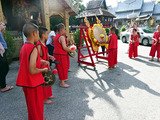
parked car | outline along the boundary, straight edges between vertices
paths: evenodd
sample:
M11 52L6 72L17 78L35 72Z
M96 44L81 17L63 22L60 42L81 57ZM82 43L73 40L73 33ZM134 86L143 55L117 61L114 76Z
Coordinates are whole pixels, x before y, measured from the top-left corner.
M153 32L153 31L147 28L138 28L140 33L141 37L139 40L139 43L145 45L145 46L153 44L152 43L152 38L154 33ZM120 39L121 39L123 43L127 43L129 40L131 35L130 31L125 30L127 31L121 33L120 35Z

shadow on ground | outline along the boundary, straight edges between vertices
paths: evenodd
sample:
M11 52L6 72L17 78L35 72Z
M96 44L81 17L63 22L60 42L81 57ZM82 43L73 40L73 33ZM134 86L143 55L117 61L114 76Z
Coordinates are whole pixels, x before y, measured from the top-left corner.
M96 70L95 73L97 77L97 79L93 78L91 74L89 74L88 70L92 70L93 69L89 69L85 66L86 67L81 67L90 77L93 81L94 82L105 92L110 92L108 91L114 90L115 95L121 97L123 97L122 93L121 95L121 90L126 90L133 86L134 87L144 90L151 94L158 96L160 96L160 93L157 92L152 89L145 83L135 78L134 76L138 75L140 72L132 67L126 64L119 62L117 68L113 70L107 70L99 74L98 73ZM106 89L102 81L105 81L107 84L109 88ZM131 75L130 75L123 70L127 70L128 72L132 72L135 74ZM109 78L111 79L106 79Z

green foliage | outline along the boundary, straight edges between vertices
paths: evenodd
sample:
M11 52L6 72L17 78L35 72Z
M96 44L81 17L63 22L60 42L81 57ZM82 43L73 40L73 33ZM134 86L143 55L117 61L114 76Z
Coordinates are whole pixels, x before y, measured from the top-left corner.
M116 28L115 33L117 36L119 40L120 37L119 30L120 29ZM109 33L110 29L111 28L105 28L106 33Z
M157 1L157 4L160 4L160 1Z
M106 33L109 33L110 29L109 28L105 28Z
M76 19L76 15L72 15L74 16L70 16L69 23L70 21L70 25L79 25L80 24L80 20L78 19ZM80 13L84 11L85 10L85 6L82 4L82 0L79 0L79 9L78 13ZM76 7L77 7L77 0L69 0L71 1L73 6Z
M82 4L83 0L79 0L79 14L80 13L85 10L85 6ZM78 2L77 4L77 2L78 0L70 0L72 4L76 9L77 7Z
M119 29L117 28L116 28L115 33L117 36L119 40L120 38Z
M126 26L124 24L121 28L120 32L123 32L127 30Z
M74 15L72 16L70 16L69 22L71 26L75 25L79 25L80 23L80 19L76 19L76 16Z
M8 49L7 52L7 56L8 58L12 58L16 48L15 45L15 41L13 40L13 36L8 32L10 31L5 30L3 33L3 37L7 44Z
M80 3L79 6L79 13L83 12L85 10L85 6L84 5Z
M59 17L55 18L50 18L50 25L51 23L50 27L52 28L56 25L60 23L63 23L63 18Z
M77 49L79 47L79 43L80 33L80 29L77 29L74 35L75 45L76 43ZM81 43L83 46L84 42L84 38L82 38L82 41Z

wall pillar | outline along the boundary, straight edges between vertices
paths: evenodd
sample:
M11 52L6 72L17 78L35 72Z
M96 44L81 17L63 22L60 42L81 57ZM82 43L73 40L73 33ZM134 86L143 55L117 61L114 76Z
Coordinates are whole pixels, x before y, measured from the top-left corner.
M49 9L49 5L48 0L41 0L40 3L41 1L41 6L42 10L41 8L42 12L42 23L44 27L46 27L50 32L50 22Z
M70 14L69 16L68 11L64 11L64 13L63 22L66 27L67 32L67 36L69 36L69 22Z
M4 22L3 23L5 22L4 18L4 14L3 13L1 0L0 1L0 22Z

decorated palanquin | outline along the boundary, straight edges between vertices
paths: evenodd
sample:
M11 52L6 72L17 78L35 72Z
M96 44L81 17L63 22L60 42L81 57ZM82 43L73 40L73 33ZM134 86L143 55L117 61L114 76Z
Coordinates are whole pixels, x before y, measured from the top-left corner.
M80 38L79 42L78 57L78 61L79 65L81 64L85 64L91 66L93 66L95 69L95 64L93 58L93 56L96 56L97 60L99 59L103 59L108 60L108 57L102 56L102 54L107 53L108 46L109 45L104 42L109 40L108 39L108 38L104 28L103 27L100 20L96 16L97 22L97 23L92 26L90 26L90 24L87 18L86 16L84 20L86 26L77 27L80 28ZM89 55L83 55L83 52L82 54L81 49L85 49L83 48L87 48ZM101 46L105 46L106 50L107 51L101 52L99 52L99 47ZM81 43L82 39L83 38L84 38L86 45L85 47L82 47ZM90 58L91 62L88 62L83 59L86 58Z

